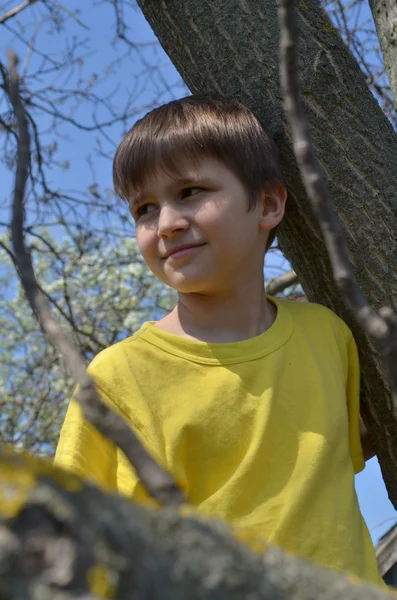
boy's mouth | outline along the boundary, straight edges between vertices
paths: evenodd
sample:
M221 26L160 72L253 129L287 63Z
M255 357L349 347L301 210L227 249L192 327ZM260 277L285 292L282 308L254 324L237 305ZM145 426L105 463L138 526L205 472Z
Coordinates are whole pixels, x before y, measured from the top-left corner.
M205 244L183 244L170 249L164 254L163 258L165 259L170 258L175 259L184 257L189 255L195 252L199 248L200 248Z

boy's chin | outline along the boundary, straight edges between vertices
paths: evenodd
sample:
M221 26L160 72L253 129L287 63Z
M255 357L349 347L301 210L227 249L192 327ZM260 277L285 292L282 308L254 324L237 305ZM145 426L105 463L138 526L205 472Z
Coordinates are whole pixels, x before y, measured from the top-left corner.
M197 293L203 293L207 289L211 287L211 283L207 279L205 280L199 276L195 277L193 273L184 276L180 273L173 273L169 276L163 272L161 273L153 273L157 278L169 287L182 294Z
M206 294L211 293L212 285L207 281L205 282L196 280L194 281L176 281L168 280L163 282L175 290L179 294Z
M176 290L179 295L198 294L206 294L210 293L211 290L203 286L191 284L189 284L185 285L171 286L172 287Z

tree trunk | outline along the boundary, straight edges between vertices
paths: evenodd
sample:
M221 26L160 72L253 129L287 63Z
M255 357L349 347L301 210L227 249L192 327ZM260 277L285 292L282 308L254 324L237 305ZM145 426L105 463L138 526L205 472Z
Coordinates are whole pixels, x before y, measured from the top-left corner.
M387 591L360 583L357 579L326 571L299 559L295 559L257 540L251 540L251 547L242 543L225 524L217 521L206 521L194 515L181 516L175 509L158 510L136 505L125 498L103 493L93 485L86 485L76 476L54 467L47 462L5 453L0 450L0 599L5 600L97 600L101 598L114 598L118 600L240 600L244 598L255 600L362 600L390 600L395 596Z
M284 174L289 194L287 213L279 234L279 242L303 286L309 300L327 305L343 318L353 330L359 348L362 371L363 416L373 436L376 450L390 498L397 508L397 422L393 416L390 396L384 370L377 353L341 301L333 279L324 243L304 192L291 147L279 86L278 53L279 35L275 0L168 0L160 3L156 0L138 0L139 5L169 56L192 92L205 91L219 92L240 99L264 120L279 146ZM300 80L316 151L326 173L337 211L344 226L348 245L358 282L371 306L377 309L387 304L397 310L397 255L396 251L397 183L397 136L369 90L357 63L345 46L316 0L305 0L299 3L300 49Z
M370 6L374 20L384 60L385 67L388 75L390 86L394 99L394 106L397 111L397 4L395 0L369 0Z

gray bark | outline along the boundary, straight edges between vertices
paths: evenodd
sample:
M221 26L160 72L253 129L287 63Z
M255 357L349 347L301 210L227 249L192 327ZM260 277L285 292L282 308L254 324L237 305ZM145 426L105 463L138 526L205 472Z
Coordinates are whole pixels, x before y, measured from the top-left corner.
M396 597L387 591L353 581L348 577L326 571L301 560L289 557L277 549L260 545L256 552L239 542L225 524L216 521L207 522L192 515L183 517L174 509L155 510L133 504L125 498L104 494L95 486L83 484L79 478L45 463L0 451L0 599L5 600L97 600L101 598L114 598L118 600L242 600L341 600L385 600Z
M137 0L164 48L192 92L214 91L240 99L264 120L279 147L284 174L289 194L287 213L279 234L280 245L291 263L310 300L327 305L343 318L353 330L359 349L362 372L363 416L373 436L376 450L390 498L397 508L397 423L392 412L391 400L383 366L375 350L342 302L334 282L324 242L305 195L292 151L287 123L283 114L278 71L278 48L279 36L275 0L168 0L160 3L156 0ZM358 282L370 305L377 310L386 304L397 310L397 264L396 241L397 207L397 136L369 90L357 63L345 46L316 0L299 2L300 50L300 81L316 151L325 171L338 214L342 222Z
M386 71L388 75L391 91L394 98L394 106L397 111L397 4L395 0L369 0L370 5L383 55Z

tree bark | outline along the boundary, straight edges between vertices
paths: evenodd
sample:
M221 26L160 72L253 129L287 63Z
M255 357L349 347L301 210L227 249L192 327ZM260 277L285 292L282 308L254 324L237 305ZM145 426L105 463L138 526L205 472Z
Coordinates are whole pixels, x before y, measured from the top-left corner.
M97 600L102 597L123 600L171 599L177 600L239 600L246 598L253 600L335 600L386 600L396 595L352 578L321 569L300 559L295 559L257 540L250 540L251 547L239 541L238 535L221 522L204 520L193 514L184 516L175 509L151 509L132 503L126 498L103 493L95 486L83 483L78 477L53 466L45 461L0 451L0 598L10 600Z
M168 0L160 3L156 0L138 0L139 5L169 56L192 92L217 92L238 98L263 119L278 145L289 196L286 217L279 231L280 245L295 270L309 300L327 305L343 318L353 330L359 349L362 373L363 416L372 436L390 498L397 508L397 422L393 415L388 383L378 354L341 300L333 278L324 242L304 192L291 147L287 123L283 112L279 81L279 35L275 0ZM359 67L316 0L305 0L299 3L300 51L300 83L317 155L325 171L338 214L342 222L358 282L370 305L376 310L385 305L397 309L397 255L396 251L397 195L397 136L369 90Z
M397 111L397 3L393 0L369 0L370 7L372 12L382 52L385 66L388 77L391 90L394 100L394 106Z

